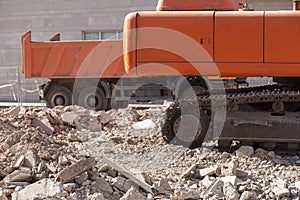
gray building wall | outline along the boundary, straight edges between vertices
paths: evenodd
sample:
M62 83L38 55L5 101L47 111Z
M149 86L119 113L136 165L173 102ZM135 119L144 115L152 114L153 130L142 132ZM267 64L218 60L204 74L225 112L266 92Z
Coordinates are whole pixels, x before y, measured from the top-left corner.
M157 0L0 0L0 101L16 101L18 95L16 74L18 73L16 66L21 66L21 35L30 30L32 31L32 40L37 41L47 41L54 33L61 32L61 40L81 40L83 36L82 31L105 31L122 30L125 15L131 12L141 10L155 10ZM21 77L21 96L23 101L32 102L38 101L38 93L34 91L38 85L44 81L39 79L33 80L25 80Z
M16 101L18 96L18 88L21 88L21 101L32 102L38 102L38 94L36 91L37 85L41 84L44 80L37 79L33 80L25 80L21 75L20 82L17 81L18 68L21 64L21 36L24 32L32 30L32 40L41 41L47 41L54 33L61 32L61 40L81 40L83 31L105 31L122 30L125 15L130 12L141 10L155 10L156 5L158 0L63 0L0 0L0 101ZM292 0L245 0L249 7L258 10L292 10Z
M293 0L242 0L246 3L247 3L250 8L254 8L256 10L292 10L293 8Z

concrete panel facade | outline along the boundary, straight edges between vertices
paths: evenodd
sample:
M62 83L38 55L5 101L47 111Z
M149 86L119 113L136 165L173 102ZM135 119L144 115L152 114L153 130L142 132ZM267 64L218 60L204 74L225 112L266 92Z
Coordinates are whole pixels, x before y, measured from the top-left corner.
M32 30L32 40L41 41L48 40L54 33L61 32L61 40L81 40L83 36L83 31L107 31L122 30L124 18L128 12L143 10L155 10L157 0L63 0L0 0L0 69L0 101L15 101L16 87L12 93L12 86L8 87L1 87L1 85L4 85L16 82L16 66L21 66L21 47L20 40L22 33ZM245 0L249 7L258 10L292 10L292 0ZM21 76L22 87L28 87L23 89L22 97L22 101L33 102L39 101L37 92L33 92L37 84L44 80L24 80Z
M54 33L61 32L61 40L82 40L83 35L83 31L113 31L118 30L122 31L124 17L130 12L141 10L155 10L157 0L64 0L1 0L0 3L0 91L0 101L16 101L18 93L17 78L16 79L17 66L21 66L21 35L30 30L32 31L32 40L39 41L47 41ZM33 91L36 89L36 83L40 83L44 80L24 80L22 76L18 83L22 89L21 100L28 102L34 102L38 101L38 93Z
M250 8L254 8L256 10L292 10L293 8L293 0L244 0L245 4L246 2Z

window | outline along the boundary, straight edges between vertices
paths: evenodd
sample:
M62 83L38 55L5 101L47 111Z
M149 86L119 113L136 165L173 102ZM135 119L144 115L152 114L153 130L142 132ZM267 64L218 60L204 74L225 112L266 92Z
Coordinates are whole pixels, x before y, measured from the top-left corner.
M93 32L84 31L83 34L83 39L86 40L122 40L123 38L123 33L120 31L109 31L97 32L93 31Z

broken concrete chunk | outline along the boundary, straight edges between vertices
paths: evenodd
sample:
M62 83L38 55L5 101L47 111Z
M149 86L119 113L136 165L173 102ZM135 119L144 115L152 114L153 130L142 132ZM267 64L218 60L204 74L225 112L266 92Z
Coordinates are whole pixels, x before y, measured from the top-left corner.
M237 185L237 177L235 176L228 176L226 177L221 177L221 179L224 183L228 183L226 182L231 183L235 188Z
M72 180L77 176L86 171L90 169L94 166L95 166L95 158L89 158L81 160L79 162L75 163L70 166L65 168L57 174L58 179L64 183L65 183Z
M115 169L122 175L125 177L126 177L131 180L146 191L152 194L153 194L152 187L143 180L142 180L138 178L130 172L123 167L109 160L110 159L103 158L103 160L106 164Z
M149 119L139 122L134 123L132 126L135 130L148 129L152 129L156 127L156 125L152 120Z
M65 156L59 156L58 160L58 164L62 165L66 165L69 161L68 160Z
M215 167L209 167L207 168L201 169L199 170L200 174L201 177L210 176L214 174L215 172Z
M24 162L25 166L30 168L32 169L37 167L40 162L40 160L38 156L38 153L36 149L31 149L26 153Z
M102 193L94 193L96 194L89 195L87 199L88 200L105 200L105 198Z
M76 183L80 185L88 179L88 177L87 172L82 173L79 177L80 178L76 178L75 181Z
M8 199L5 194L3 190L1 188L0 191L0 200L8 200Z
M109 166L103 163L99 164L96 166L98 168L99 172L106 172L110 169Z
M71 193L75 188L75 183L68 183L63 185L63 189L69 193Z
M66 191L63 190L63 185L60 183L55 182L50 179L43 179L33 184L27 186L22 190L18 192L13 193L12 195L12 199L15 200L30 200L40 198L45 198L58 197L65 196L62 194Z
M199 165L197 162L196 164L194 164L187 169L180 177L180 179L183 179L189 177L193 171L195 171Z
M8 175L4 178L4 181L9 182L21 182L25 181L29 178L31 177L31 170L27 168L23 168L19 170L17 170Z
M17 169L22 166L23 162L24 164L25 156L23 155L21 155L16 162L13 167L16 169Z
M242 156L251 157L249 156L253 155L254 151L254 148L251 146L243 146L241 147L235 152L237 156Z
M284 197L289 197L290 193L290 192L287 188L278 186L279 187L274 187L272 190L272 191L275 195L277 198Z
M141 200L147 200L147 198L143 195L135 188L130 188L124 195L120 200L134 200L132 199Z
M112 119L112 116L104 112L101 112L99 116L98 117L98 118L102 125L103 124L104 125L109 123Z
M237 169L235 161L232 161L227 164L222 166L221 172L223 176L236 176Z
M231 200L238 200L240 196L239 194L233 185L229 182L225 182L223 188L224 196L225 194L226 199Z
M295 182L295 187L298 188L296 189L300 191L300 181L296 181L298 182Z
M55 130L54 129L49 122L50 121L46 118L40 120L36 118L35 118L32 123L32 124L34 127L38 127L47 134L49 135L53 134Z
M199 192L185 188L181 187L176 189L175 188L174 195L173 197L172 195L172 199L181 200L196 200L200 199L201 196Z
M117 171L113 169L109 169L107 172L109 176L113 177L117 177L118 173Z
M161 178L159 182L154 184L154 186L153 186L156 191L158 191L158 193L163 194L171 194L169 193L173 192L171 186L169 184L167 179L165 178Z
M61 117L63 122L66 123L73 124L76 119L79 119L79 117L76 113L70 112L66 112L62 114Z
M112 181L112 185L116 187L120 190L124 192L127 192L128 188L125 188L125 185L126 179L122 177L115 177L117 178L113 178Z
M3 189L0 189L0 200L8 200L8 199L5 194Z
M244 191L241 196L239 200L257 200L257 194L253 191Z
M138 189L139 187L135 182L129 179L128 178L125 182L125 185L124 186L127 191L131 188L133 187Z
M100 192L108 192L106 193L112 194L113 192L113 190L109 183L102 177L97 177L96 180L96 186L95 184L96 189Z
M16 131L12 133L12 134L7 137L6 138L4 142L0 145L0 147L2 151L2 152L6 152L10 147L19 142L24 133L21 129L20 131Z
M168 179L164 178L162 178L159 182L159 187L161 187L166 190L168 191L172 191L172 189L169 183Z
M207 176L199 183L202 185L206 188L209 188L215 181L216 180L211 180L209 176Z
M204 196L208 196L206 197L213 196L219 198L220 198L224 197L223 190L224 182L220 180L218 180L213 184L205 191Z
M52 165L54 164L53 163L51 164L46 164L46 166L50 172L55 173L56 173L57 167Z
M15 106L17 107L14 107L9 110L5 113L7 115L16 116L20 113L21 109L21 107L19 106Z

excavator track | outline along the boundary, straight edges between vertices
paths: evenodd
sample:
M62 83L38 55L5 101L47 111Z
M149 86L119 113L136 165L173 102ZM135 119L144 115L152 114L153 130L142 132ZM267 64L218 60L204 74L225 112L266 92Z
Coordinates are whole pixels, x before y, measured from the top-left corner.
M173 136L170 138L174 140L176 134L172 126L174 120L174 113L178 114L181 109L182 105L189 105L193 104L199 106L199 110L205 111L209 117L211 121L215 121L213 112L217 112L219 109L226 108L226 119L221 133L211 133L213 128L209 130L206 134L211 134L218 140L220 148L227 148L231 145L232 141L239 141L241 145L250 145L263 148L270 150L278 149L291 150L293 151L300 150L300 136L299 132L300 128L300 90L294 89L290 90L282 88L276 85L266 85L268 86L240 88L238 89L214 90L197 92L197 96L192 96L179 100L169 107L167 114L166 128L163 129L163 136ZM200 146L203 141L194 142L192 147ZM210 124L201 124L201 126L207 126Z
M223 106L224 104L229 105L233 104L235 105L255 103L262 103L279 101L286 102L300 102L300 90L286 90L278 88L262 87L257 87L255 88L247 88L247 90L243 90L235 89L219 91L220 90L212 91L206 91L193 97L187 97L179 101L178 103L189 102L193 102L197 101L200 106L211 106L212 103L215 103L217 105Z

